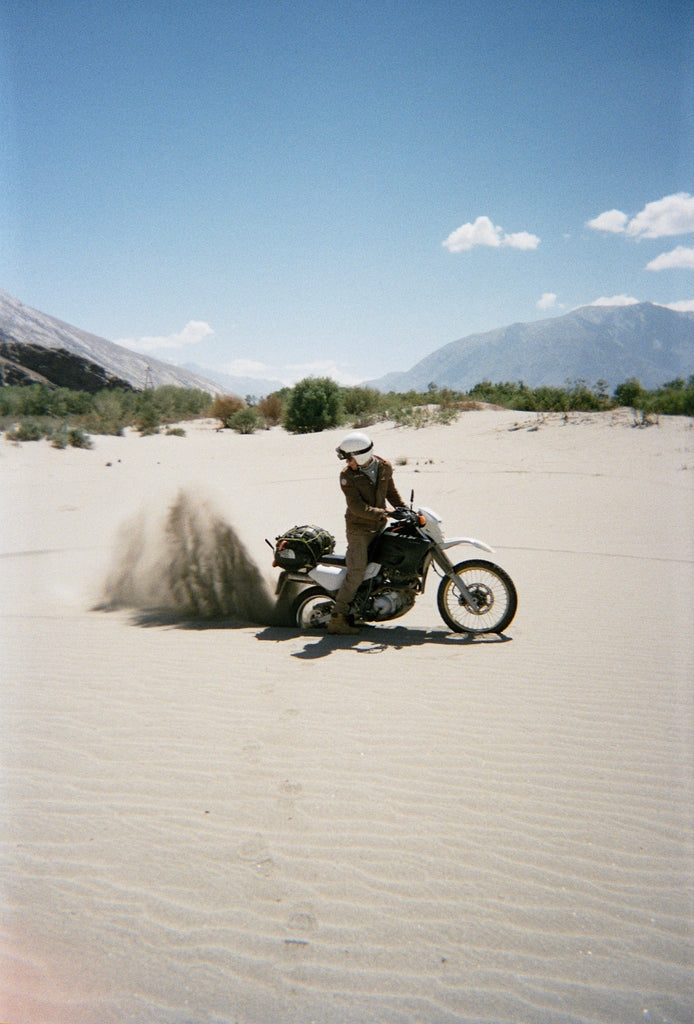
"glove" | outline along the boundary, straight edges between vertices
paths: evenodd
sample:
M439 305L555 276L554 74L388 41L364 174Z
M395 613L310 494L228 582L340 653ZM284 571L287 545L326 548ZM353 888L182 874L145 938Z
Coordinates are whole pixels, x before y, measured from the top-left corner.
M387 515L391 518L397 520L406 520L410 514L410 510L405 507L398 507L393 510L388 512Z

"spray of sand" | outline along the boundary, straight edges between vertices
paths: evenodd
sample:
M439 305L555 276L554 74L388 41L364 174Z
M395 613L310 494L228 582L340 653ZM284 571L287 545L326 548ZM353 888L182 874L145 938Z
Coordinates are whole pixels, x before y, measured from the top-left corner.
M220 517L209 503L181 490L164 514L144 510L121 527L116 542L113 560L105 582L102 609L132 608L147 613L159 613L178 619L221 619L265 625L277 624L278 614L267 584L233 528Z

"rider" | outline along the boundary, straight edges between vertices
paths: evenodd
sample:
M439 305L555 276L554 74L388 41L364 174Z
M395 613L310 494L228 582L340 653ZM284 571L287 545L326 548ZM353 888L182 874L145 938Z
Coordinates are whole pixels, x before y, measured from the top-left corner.
M327 629L331 634L355 634L359 631L348 620L349 607L363 579L368 560L368 547L370 542L387 522L386 500L394 507L403 507L404 503L393 481L393 469L391 463L373 453L373 441L364 433L354 431L346 436L336 450L339 458L348 464L340 471L340 484L346 500L347 508L345 513L347 545L346 560L347 574L336 596L334 607Z

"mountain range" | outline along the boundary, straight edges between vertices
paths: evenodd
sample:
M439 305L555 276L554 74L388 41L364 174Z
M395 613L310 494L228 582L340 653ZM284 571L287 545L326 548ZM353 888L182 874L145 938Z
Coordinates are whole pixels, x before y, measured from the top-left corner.
M92 391L111 386L123 386L138 389L168 385L204 390L212 394L223 393L224 389L214 381L164 362L137 353L26 306L0 289L0 382L11 383L41 382Z
M568 381L584 380L591 386L602 380L612 389L629 378L637 378L645 388L654 388L678 377L686 378L694 372L694 313L676 311L649 302L621 306L585 306L558 317L535 322L515 324L483 333L471 335L445 345L427 356L406 372L391 373L368 384L380 391L426 390L431 383L454 390L468 391L479 382L522 382L531 387L546 385L565 386Z
M241 397L252 396L259 398L282 389L284 385L281 380L231 375L209 367L204 367L194 363L185 363L181 367L194 374L205 375L221 388L225 394L233 394Z
M519 323L456 340L432 352L407 371L393 373L364 383L381 391L426 390L430 384L466 392L480 382L522 381L530 387L545 385L565 386L567 382L583 380L591 386L602 380L612 389L633 376L646 388L655 388L671 380L694 373L694 312L679 312L648 302L622 306L585 306L560 316L529 323ZM139 389L167 384L204 390L212 394L265 395L281 387L281 381L228 377L197 366L179 367L145 356L30 308L0 289L0 384L36 381L93 391L112 385Z

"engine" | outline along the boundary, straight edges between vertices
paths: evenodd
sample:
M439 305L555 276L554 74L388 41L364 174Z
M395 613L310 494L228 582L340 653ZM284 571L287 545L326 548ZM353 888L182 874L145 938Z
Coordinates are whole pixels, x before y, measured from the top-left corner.
M369 616L376 621L381 621L401 616L407 612L413 606L415 599L415 594L405 589L396 589L389 587L384 587L372 594L369 604Z

